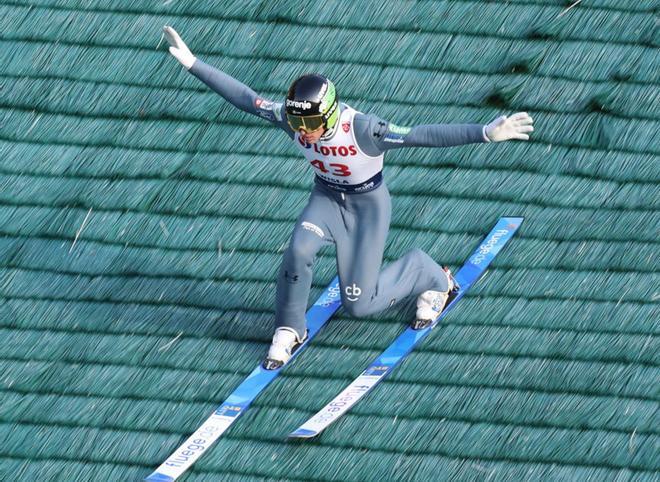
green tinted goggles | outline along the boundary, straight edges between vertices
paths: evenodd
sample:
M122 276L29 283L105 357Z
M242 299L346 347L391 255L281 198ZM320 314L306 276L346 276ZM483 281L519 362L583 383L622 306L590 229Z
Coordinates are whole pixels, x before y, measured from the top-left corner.
M290 114L287 114L287 120L290 127L295 131L302 129L308 132L312 132L325 125L324 115L302 116L298 116Z

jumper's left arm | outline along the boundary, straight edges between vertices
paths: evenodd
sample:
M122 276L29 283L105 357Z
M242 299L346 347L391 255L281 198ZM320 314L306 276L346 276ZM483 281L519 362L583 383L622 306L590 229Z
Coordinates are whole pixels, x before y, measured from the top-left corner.
M497 142L514 139L529 140L529 133L533 131L533 120L527 113L521 112L508 117L504 116L499 117L487 125L477 124L428 124L411 127L401 127L386 121L374 115L357 114L355 119L357 140L363 149L372 155L392 149L407 147L446 147L477 143Z

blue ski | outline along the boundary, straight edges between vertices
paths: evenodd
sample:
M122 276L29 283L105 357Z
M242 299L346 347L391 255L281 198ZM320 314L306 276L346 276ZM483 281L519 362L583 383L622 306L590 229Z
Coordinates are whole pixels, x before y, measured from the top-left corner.
M211 415L167 460L144 480L148 481L171 482L178 478L228 429L239 416L247 410L251 403L279 374L283 367L275 370L266 370L260 364ZM336 276L313 306L308 311L306 316L308 332L308 339L296 351L287 364L291 362L293 358L299 354L337 310L341 304L339 280Z
M446 307L432 325L422 330L407 329L358 377L341 393L310 419L288 436L292 438L311 438L318 435L331 424L336 421L372 389L402 361L413 349L419 343L428 336L431 331L444 316L455 307L458 302L486 270L490 263L504 246L512 237L523 221L522 217L502 217L499 221L455 276L460 289L454 298Z

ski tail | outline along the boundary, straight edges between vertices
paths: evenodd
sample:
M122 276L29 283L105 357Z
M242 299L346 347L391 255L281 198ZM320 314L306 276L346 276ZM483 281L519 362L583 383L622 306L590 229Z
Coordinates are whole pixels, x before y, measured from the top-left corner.
M513 236L523 221L523 217L502 217L495 225L454 277L461 288L431 325L423 329L417 330L409 327L360 375L334 399L297 429L289 434L289 438L311 438L317 436L330 425L337 420L370 391L402 361L430 332L447 313L454 307L486 270L495 257Z
M281 371L285 366L272 370L265 370L260 363L250 374L234 391L223 404L219 406L199 428L149 476L145 480L151 482L172 482L184 473L234 422L241 415L247 410L251 403L270 383ZM316 302L308 311L306 315L308 331L308 338L296 351L292 356L287 365L300 353L337 310L341 304L340 295L339 278L335 277Z

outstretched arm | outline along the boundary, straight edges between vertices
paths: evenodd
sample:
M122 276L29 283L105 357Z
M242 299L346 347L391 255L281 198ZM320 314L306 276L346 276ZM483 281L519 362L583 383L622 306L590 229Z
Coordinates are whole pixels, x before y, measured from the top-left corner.
M252 89L231 76L209 65L198 59L196 59L189 71L214 91L220 95L227 101L239 109L250 114L259 115L257 108L257 101L259 97Z
M247 113L261 117L279 126L291 136L292 132L283 116L282 104L268 101L262 98L250 88L231 76L211 66L196 58L188 48L176 31L171 26L166 26L162 29L170 46L169 51L189 72L197 77L215 92L237 108Z
M510 117L502 116L487 125L473 124L438 124L420 125L413 127L401 127L383 120L373 115L360 114L355 118L357 142L368 155L377 155L387 150L405 147L448 147L473 143L496 142L513 139L529 140L529 132L533 131L533 119L526 113L517 113Z

